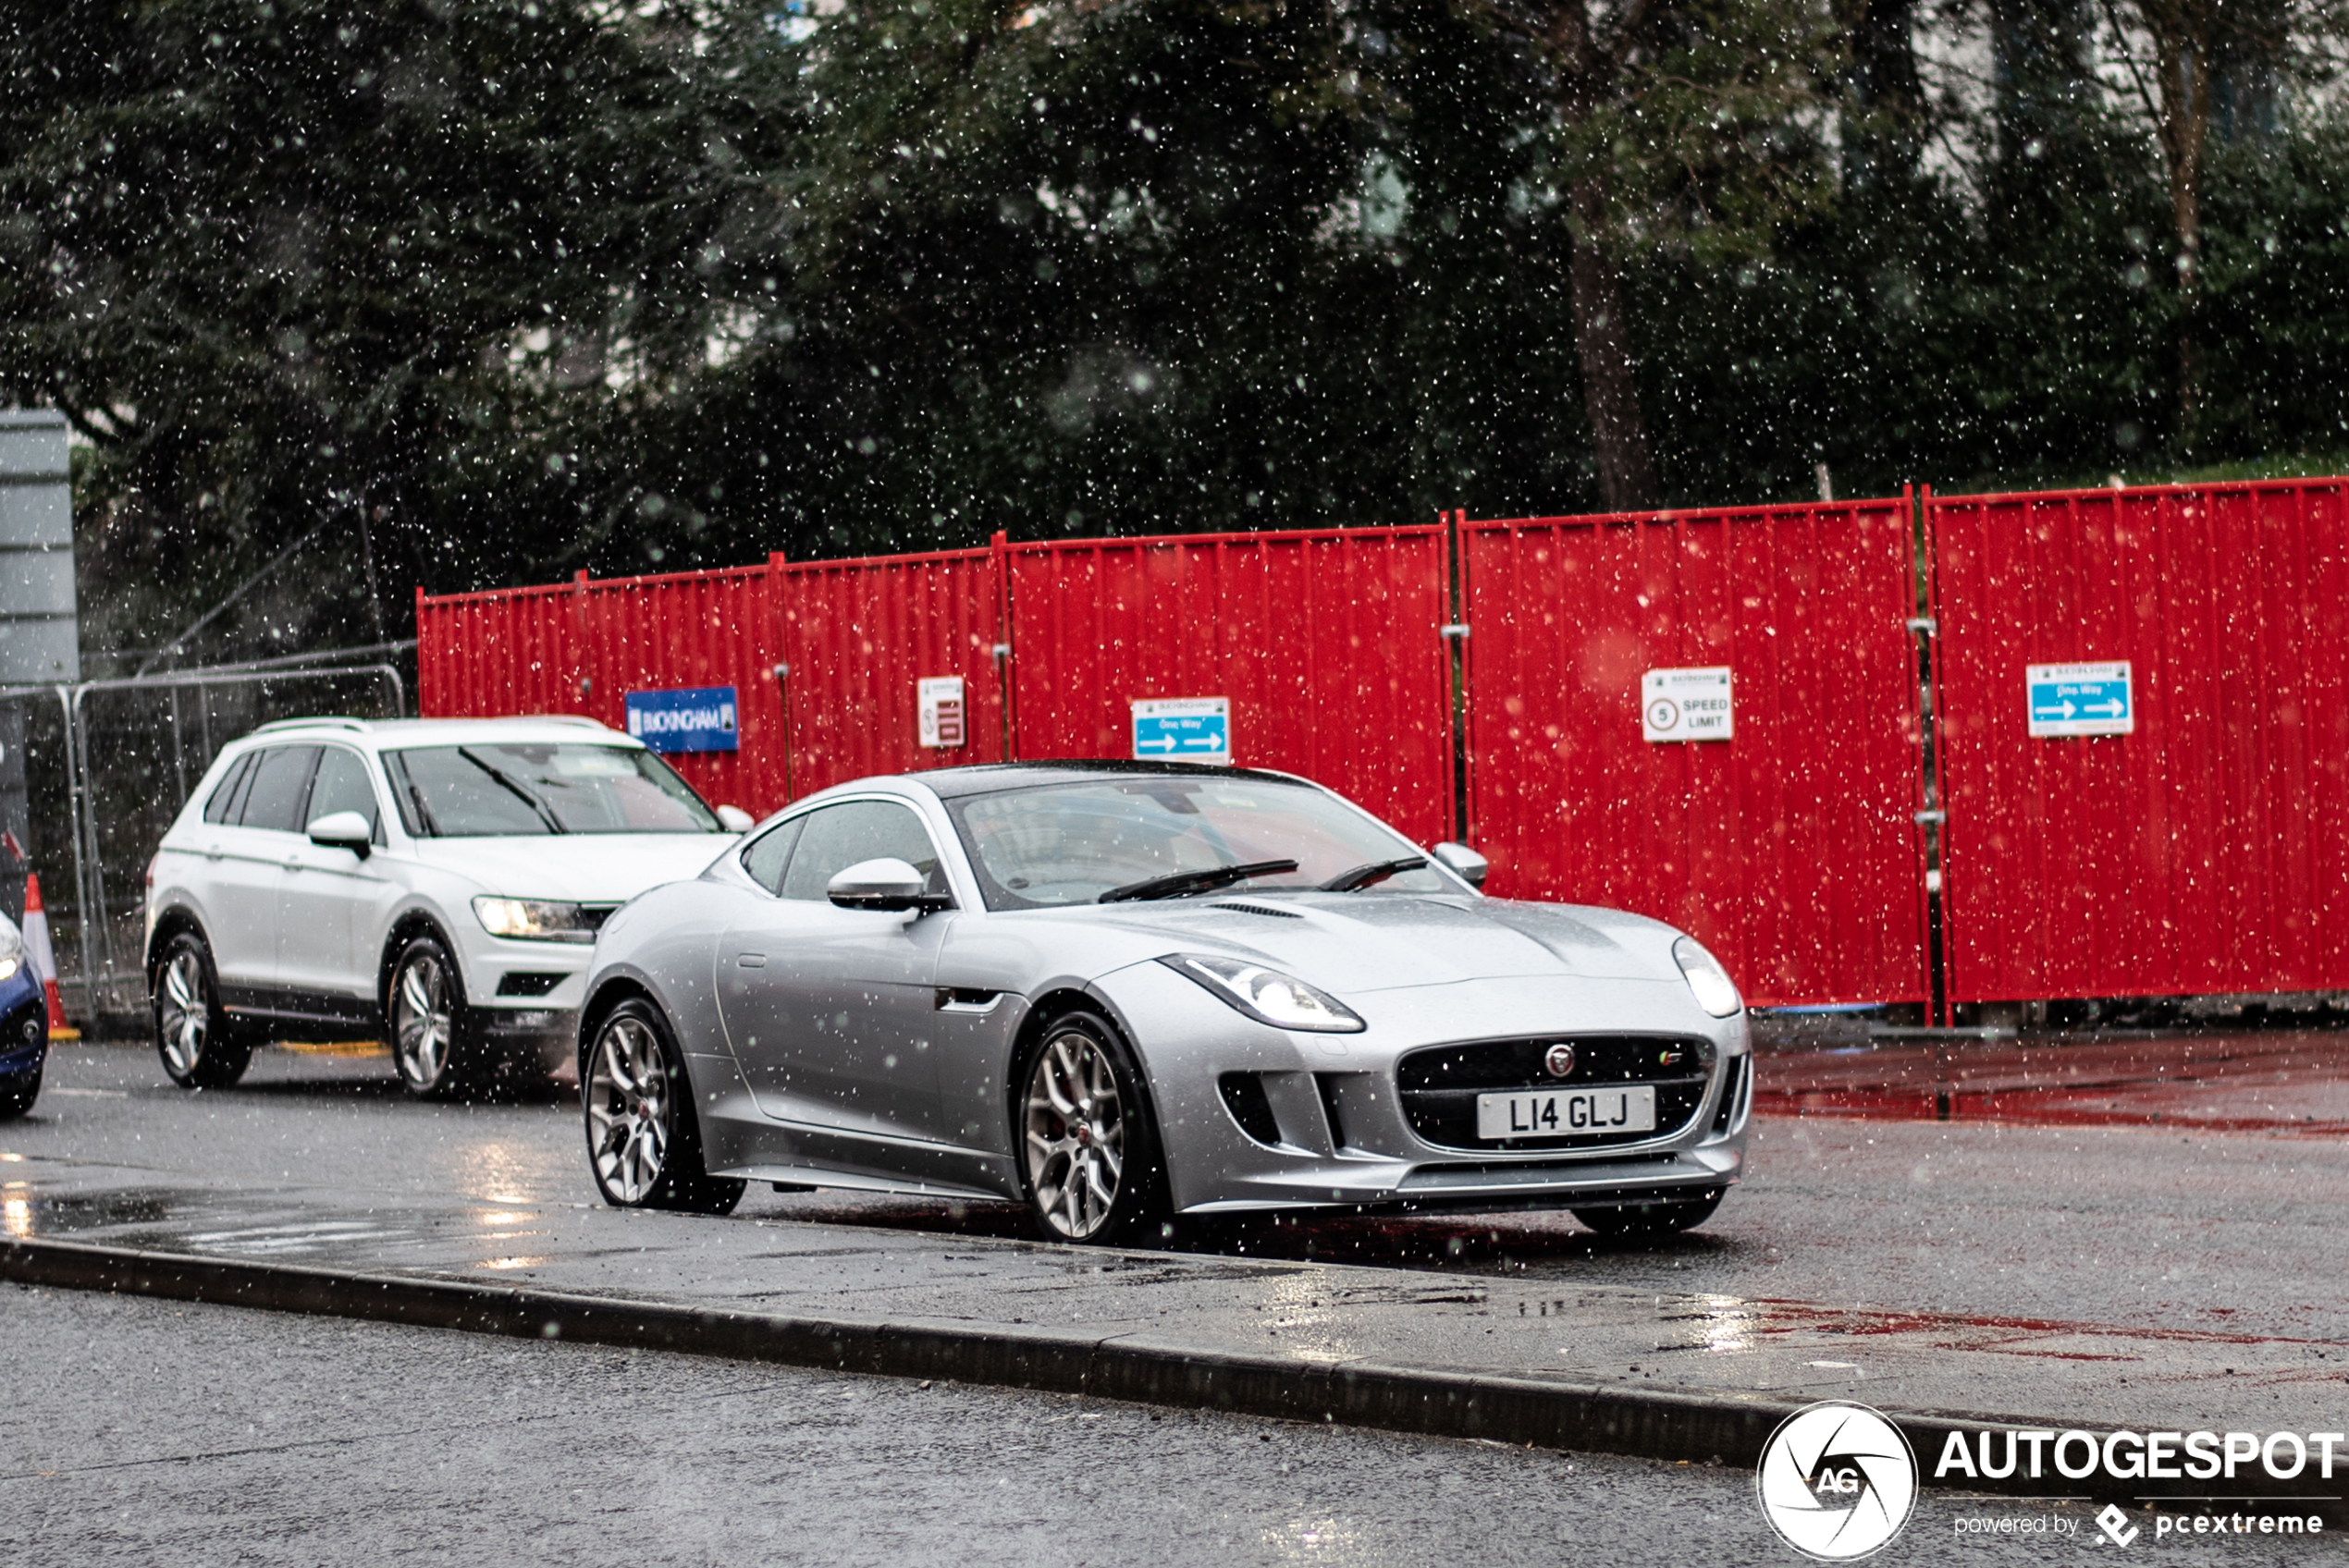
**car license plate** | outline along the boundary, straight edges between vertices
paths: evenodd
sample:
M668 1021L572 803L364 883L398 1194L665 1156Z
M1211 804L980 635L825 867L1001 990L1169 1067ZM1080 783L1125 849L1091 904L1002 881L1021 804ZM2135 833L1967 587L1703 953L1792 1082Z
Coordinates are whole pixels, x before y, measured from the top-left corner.
M1650 1132L1655 1128L1654 1088L1645 1085L1627 1085L1622 1087L1482 1094L1477 1100L1477 1134L1480 1139L1566 1136L1583 1133Z

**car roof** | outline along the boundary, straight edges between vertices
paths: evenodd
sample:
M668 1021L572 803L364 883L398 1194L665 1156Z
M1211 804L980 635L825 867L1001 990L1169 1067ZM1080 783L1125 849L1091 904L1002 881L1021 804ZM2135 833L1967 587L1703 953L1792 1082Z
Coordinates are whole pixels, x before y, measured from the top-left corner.
M337 740L357 741L385 749L412 745L487 743L503 741L576 742L640 747L639 741L583 716L545 715L484 718L438 718L376 720L326 716L283 719L262 725L240 739L240 742Z
M1063 759L1059 760L975 765L930 770L899 776L909 782L918 783L944 800L1046 784L1076 782L1105 777L1155 776L1242 779L1295 785L1307 783L1291 775L1271 771L1199 764L1128 759Z

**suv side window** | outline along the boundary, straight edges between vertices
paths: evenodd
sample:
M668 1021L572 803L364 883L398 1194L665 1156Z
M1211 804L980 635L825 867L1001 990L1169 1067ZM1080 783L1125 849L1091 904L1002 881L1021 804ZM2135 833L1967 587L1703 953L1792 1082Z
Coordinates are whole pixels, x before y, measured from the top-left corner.
M748 844L741 852L741 864L756 882L771 893L780 893L786 865L806 819L803 816L781 823Z
M876 858L892 857L906 861L927 876L929 891L944 892L946 886L940 857L920 817L908 806L891 802L850 802L809 814L781 888L781 898L824 901L831 877L849 866Z
M238 798L240 790L251 773L256 753L248 752L236 760L206 802L203 815L204 821L211 824L235 823L240 803Z
M367 820L375 842L383 843L379 803L363 760L357 754L336 745L324 748L303 815L305 826L333 813L355 811Z
M314 746L271 747L262 753L245 793L240 820L242 827L292 832L303 830L301 810L320 749Z

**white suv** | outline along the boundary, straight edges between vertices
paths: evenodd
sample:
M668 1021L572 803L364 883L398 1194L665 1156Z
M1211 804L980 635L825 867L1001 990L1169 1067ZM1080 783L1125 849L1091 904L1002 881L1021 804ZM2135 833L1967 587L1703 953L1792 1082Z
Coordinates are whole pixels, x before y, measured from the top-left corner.
M174 1081L191 1088L233 1084L262 1039L383 1037L410 1092L434 1097L463 1091L517 1067L543 1072L569 1058L596 929L614 908L654 885L698 876L750 820L732 806L712 811L679 776L638 741L585 718L384 721L319 718L270 723L225 748L164 839L148 873L146 969L162 1062Z

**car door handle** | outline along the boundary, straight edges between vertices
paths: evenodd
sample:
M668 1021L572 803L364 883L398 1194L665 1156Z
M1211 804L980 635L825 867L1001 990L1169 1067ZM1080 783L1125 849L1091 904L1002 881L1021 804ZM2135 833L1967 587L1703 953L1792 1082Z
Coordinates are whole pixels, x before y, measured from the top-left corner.
M765 967L767 961L765 953L743 952L738 954L738 965L743 968L754 969Z

